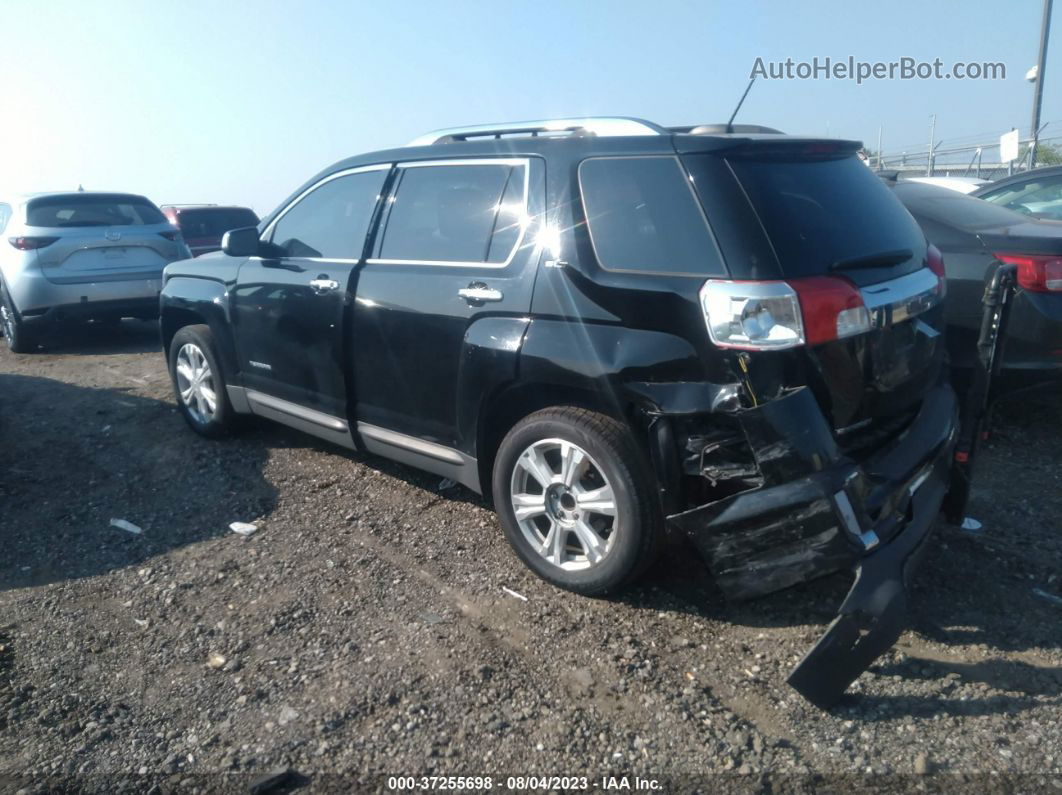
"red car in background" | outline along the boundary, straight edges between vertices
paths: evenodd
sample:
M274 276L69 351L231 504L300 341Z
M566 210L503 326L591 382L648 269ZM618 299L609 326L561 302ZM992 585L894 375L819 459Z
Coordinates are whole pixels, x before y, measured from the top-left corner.
M180 230L194 257L213 251L220 250L222 236L229 230L257 225L260 219L251 208L236 206L222 206L211 204L190 204L186 205L162 205L160 209L169 221Z

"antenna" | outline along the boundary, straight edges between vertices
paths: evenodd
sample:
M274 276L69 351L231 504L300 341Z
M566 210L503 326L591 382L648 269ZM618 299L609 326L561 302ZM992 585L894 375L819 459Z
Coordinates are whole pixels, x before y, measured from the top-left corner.
M726 125L726 131L728 134L733 132L733 122L750 90L756 78L754 77L750 79L749 83L741 97Z

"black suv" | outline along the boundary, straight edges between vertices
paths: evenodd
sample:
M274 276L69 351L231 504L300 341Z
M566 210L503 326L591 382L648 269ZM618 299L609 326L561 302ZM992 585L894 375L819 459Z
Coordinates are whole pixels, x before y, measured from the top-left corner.
M721 589L732 597L751 597L849 566L860 572L838 618L789 679L815 704L829 705L902 631L905 573L937 514L945 492L955 434L957 406L942 365L942 262L909 214L857 157L857 142L665 128L631 118L557 120L439 131L402 148L345 159L312 178L257 227L228 232L220 259L170 264L161 300L163 340L180 407L191 426L206 437L222 434L240 413L264 416L349 447L376 453L458 481L493 501L509 544L529 567L549 582L582 594L601 594L629 582L651 562L667 525L685 532L705 556Z

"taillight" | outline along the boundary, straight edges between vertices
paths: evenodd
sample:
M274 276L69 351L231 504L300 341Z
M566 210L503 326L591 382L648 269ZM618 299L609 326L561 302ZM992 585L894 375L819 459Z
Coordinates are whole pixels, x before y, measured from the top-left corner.
M835 277L812 277L801 279L791 281L799 296L808 344L815 345L860 334L870 330L870 315L858 290L847 280Z
M811 277L788 281L771 281L749 282L710 280L701 288L700 297L711 339L718 347L754 350L779 350L806 344L816 345L866 332L871 328L870 317L858 290L847 280L836 277Z
M927 250L926 266L935 273L938 278L938 292L941 298L945 297L947 290L946 274L943 257L940 251L934 245L930 244Z
M1020 286L1025 289L1034 292L1041 292L1062 291L1062 257L1055 255L1045 255L995 252L994 255L1000 262L1017 265L1017 279Z
M60 238L56 237L27 236L22 236L18 237L13 237L9 238L9 243L17 249L24 251L37 249L45 247L53 243Z

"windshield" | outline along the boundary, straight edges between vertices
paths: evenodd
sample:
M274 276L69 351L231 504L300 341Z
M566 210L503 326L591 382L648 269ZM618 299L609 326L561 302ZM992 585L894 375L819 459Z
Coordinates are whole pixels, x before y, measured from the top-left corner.
M27 225L35 227L86 227L151 225L168 223L161 212L143 197L124 195L75 194L75 195L43 197L31 200L27 206Z
M797 159L792 156L768 156L730 157L728 163L744 189L770 240L785 277L819 276L847 263L857 263L880 257L885 252L910 251L918 268L925 248L924 236L917 224L876 175L854 156L830 159ZM900 266L902 262L888 262L889 266Z
M255 213L251 210L246 208L203 208L205 209L182 210L178 216L179 226L185 238L220 237L226 232L235 229L256 226L259 220Z
M1013 225L1025 222L1027 218L1004 207L964 195L951 190L918 183L898 183L894 189L895 194L913 214L925 217L942 224L970 231Z

